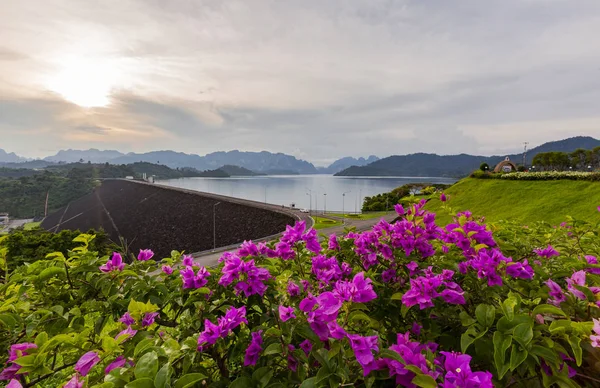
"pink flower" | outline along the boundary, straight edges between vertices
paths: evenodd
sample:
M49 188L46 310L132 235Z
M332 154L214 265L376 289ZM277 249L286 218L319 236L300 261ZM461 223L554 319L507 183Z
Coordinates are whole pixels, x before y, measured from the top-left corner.
M300 343L299 347L304 351L307 356L311 351L313 346L310 340L306 339L306 340L301 343Z
M593 325L593 330L595 334L590 336L591 344L593 347L600 348L600 320L599 320L595 318L593 319L594 327Z
M150 259L154 256L154 252L152 250L148 249L143 249L145 250L140 250L140 251L137 258L140 261L146 261Z
M124 267L124 262L123 264L122 258L120 254L116 252L114 252L111 259L105 264L99 267L100 271L107 273L115 270L120 271L122 271Z
M445 194L443 192L440 197L440 199L442 202L446 202L447 200L447 198Z
M9 357L8 361L11 362L23 356L27 355L27 349L36 348L37 348L37 345L33 343L18 343L20 344L15 344L10 346L9 353Z
M183 255L182 265L187 267L188 266L193 266L194 264L194 260L192 256L190 255Z
M119 318L119 321L125 324L125 325L130 326L136 323L134 318L128 313L130 312L125 312L121 318Z
M289 281L287 288L287 291L290 296L291 297L298 296L300 293L300 289L298 285L294 282L293 281Z
M7 388L23 388L19 381L14 379L10 380L10 381L6 387Z
M90 369L96 365L100 360L99 356L96 352L90 351L83 355L77 362L74 369L78 372L83 376L85 376L89 373Z
M115 336L115 340L120 343L122 343L135 336L137 332L138 331L133 329L129 326L124 330L120 332Z
M293 307L286 307L280 304L279 309L279 315L282 322L285 322L290 319L295 319L296 317Z
M171 266L167 265L163 265L161 268L162 272L166 274L167 275L169 275L173 273L173 268Z
M120 368L124 367L127 362L127 361L122 355L120 356L119 356L111 363L105 368L105 374L109 374L113 369Z
M142 320L142 327L147 327L153 324L155 319L159 314L158 312L154 312L152 313L146 313Z
M76 374L62 387L65 388L82 388L84 383L84 382L79 380L79 378L78 374Z
M262 345L263 341L262 336L262 330L258 330L260 331L251 333L251 341L247 349L246 349L244 361L244 366L256 365L261 352L262 352Z

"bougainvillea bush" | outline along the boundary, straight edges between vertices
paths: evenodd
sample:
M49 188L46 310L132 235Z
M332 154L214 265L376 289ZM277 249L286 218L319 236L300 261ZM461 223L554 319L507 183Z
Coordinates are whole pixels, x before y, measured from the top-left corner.
M217 268L201 268L192 258L174 251L170 258L155 258L151 251L142 251L132 264L126 264L119 254L101 257L87 249L94 236L82 235L75 239L82 245L65 256L53 253L45 260L22 266L6 274L0 290L0 347L3 351L1 379L11 387L126 387L130 388L193 387L325 387L356 386L485 387L598 386L600 382L600 265L596 262L600 252L599 226L571 220L556 227L544 224L524 227L507 222L488 226L467 212L457 214L453 223L440 227L420 203L406 210L397 204L398 219L396 223L379 222L371 230L330 236L320 243L317 233L300 223L289 227L279 241L266 244L245 243L235 252L224 253Z

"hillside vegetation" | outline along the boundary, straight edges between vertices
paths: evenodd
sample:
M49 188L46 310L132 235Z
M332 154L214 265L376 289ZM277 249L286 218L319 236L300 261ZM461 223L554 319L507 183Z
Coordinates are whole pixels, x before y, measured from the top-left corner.
M508 220L524 224L531 224L537 221L544 221L556 226L564 221L566 216L571 216L575 218L592 222L600 222L600 213L595 209L600 203L600 183L594 182L560 180L556 181L536 181L486 180L467 178L458 182L449 188L445 192L449 199L447 203L454 211L470 210L475 216L484 216L488 222ZM441 209L442 203L437 199L433 199L425 206L429 210L438 213L438 219L443 222L450 220Z

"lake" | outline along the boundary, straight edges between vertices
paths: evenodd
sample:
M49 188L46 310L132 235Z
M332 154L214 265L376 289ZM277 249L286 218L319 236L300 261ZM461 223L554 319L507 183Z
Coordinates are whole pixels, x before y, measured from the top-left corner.
M157 181L157 183L186 189L287 206L294 203L297 208L313 209L331 211L360 212L364 197L383 193L408 183L439 183L450 184L458 181L452 178L432 177L338 177L331 175L291 175L283 176L232 177L226 178L186 178L163 180Z

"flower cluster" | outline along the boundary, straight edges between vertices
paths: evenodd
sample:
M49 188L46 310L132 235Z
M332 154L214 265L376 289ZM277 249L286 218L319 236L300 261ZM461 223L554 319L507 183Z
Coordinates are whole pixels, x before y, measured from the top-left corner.
M218 260L225 262L221 273L223 274L219 281L219 285L226 286L237 280L237 282L234 288L237 294L243 292L246 297L257 294L262 296L268 287L264 282L271 278L267 269L256 266L254 260L243 261L238 255L227 252Z
M13 362L21 357L25 356L28 354L27 350L37 348L37 345L33 343L18 343L10 346L9 351L9 355L8 362L10 365L5 368L0 374L0 380L10 380L15 378L21 366Z
M237 327L242 323L248 324L246 317L246 310L245 306L239 307L241 308L230 307L222 317L218 318L217 324L213 324L210 320L206 319L205 322L205 328L198 338L198 351L203 351L207 346L214 345L218 339L227 337L231 331Z
M208 281L207 279L210 275L210 274L205 267L200 267L196 274L194 271L194 268L191 266L187 266L182 270L180 271L180 275L183 281L183 288L188 289L192 288L195 289L200 288L206 285Z
M259 330L259 331L251 333L251 341L245 353L244 362L244 366L256 365L261 352L262 352L262 345L263 341L262 334L263 330Z
M425 275L410 279L410 288L402 297L402 301L406 306L410 307L418 304L421 310L427 308L434 306L432 299L439 297L449 304L464 304L465 300L463 296L464 292L458 284L451 281L455 271L447 270L443 270L442 274L433 275L431 266L425 271Z

